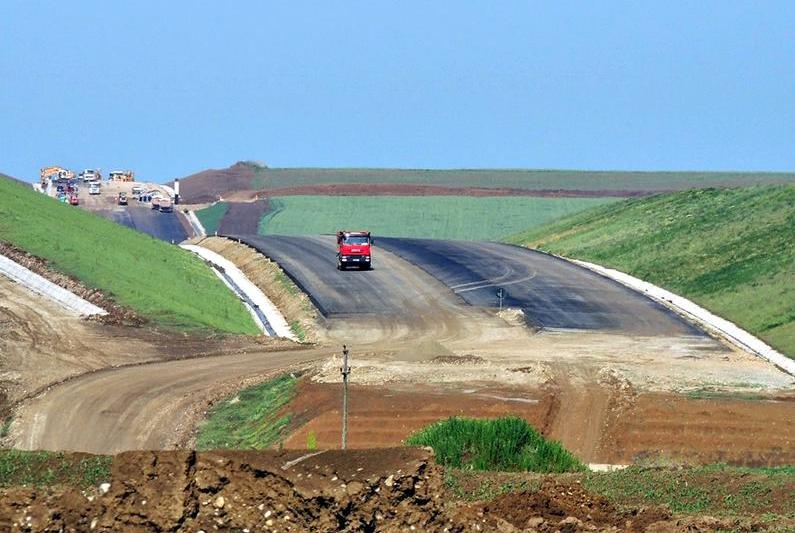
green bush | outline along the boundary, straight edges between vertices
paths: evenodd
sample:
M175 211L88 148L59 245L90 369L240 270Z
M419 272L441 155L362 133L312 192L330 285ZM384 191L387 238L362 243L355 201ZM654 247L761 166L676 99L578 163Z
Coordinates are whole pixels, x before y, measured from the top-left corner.
M584 465L558 442L547 440L523 419L516 417L506 417L495 419L476 419L453 417L447 420L435 423L410 436L406 442L410 445L433 447L438 463L446 466L476 470L509 471L529 471L547 473L558 473L584 470Z

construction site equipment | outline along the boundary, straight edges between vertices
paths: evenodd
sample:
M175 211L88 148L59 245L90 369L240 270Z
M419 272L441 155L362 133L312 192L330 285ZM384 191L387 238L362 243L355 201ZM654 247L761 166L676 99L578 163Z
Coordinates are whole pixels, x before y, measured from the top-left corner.
M101 172L97 169L84 169L79 175L83 182L101 181Z
M45 167L40 170L40 182L46 185L47 179L56 181L73 179L75 176L74 172L62 167L56 166L49 167Z
M110 172L108 179L112 181L130 182L134 181L134 172L130 170L116 170Z
M350 266L354 266L370 270L372 266L371 246L373 242L369 231L337 231L337 269L342 270Z

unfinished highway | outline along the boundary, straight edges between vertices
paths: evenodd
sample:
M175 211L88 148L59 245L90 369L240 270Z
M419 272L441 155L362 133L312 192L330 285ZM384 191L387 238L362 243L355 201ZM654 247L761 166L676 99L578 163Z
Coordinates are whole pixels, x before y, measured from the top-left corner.
M502 392L505 386L520 387L524 394L553 394L560 406L549 425L551 433L588 458L604 458L597 452L607 405L604 389L596 386L594 400L575 384L600 380L605 368L620 367L623 376L640 386L672 391L706 379L728 383L759 383L760 387L785 386L788 378L755 357L730 350L655 302L597 274L547 255L502 244L377 238L373 271L337 271L333 236L240 236L235 237L277 262L314 301L321 313L321 344L316 348L231 351L223 355L110 368L68 380L25 402L18 412L12 430L17 447L109 453L132 449L167 448L184 445L209 400L238 389L253 379L309 361L328 362L330 380L338 374L338 367L328 359L344 343L355 347L357 360L356 381L376 386L399 382L405 387L449 383L448 391L494 388L494 398L514 395ZM496 289L504 289L506 305L524 310L524 320L519 323L496 313ZM578 413L590 413L580 423L565 423ZM433 363L460 359L473 365ZM450 404L451 416L459 404L453 399Z

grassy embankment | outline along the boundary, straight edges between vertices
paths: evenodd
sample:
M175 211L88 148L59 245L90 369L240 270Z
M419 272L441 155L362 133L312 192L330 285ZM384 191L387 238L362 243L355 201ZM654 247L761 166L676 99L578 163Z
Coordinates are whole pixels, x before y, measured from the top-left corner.
M684 296L755 334L790 357L795 357L795 214L795 185L695 190L625 201L580 213L525 232L508 239L513 242L618 269Z
M446 466L471 470L510 471L527 471L547 473L555 473L579 471L584 469L584 465L558 442L547 440L523 419L515 417L506 417L495 419L477 419L453 417L452 418L435 423L415 433L405 441L408 445L433 447L438 463Z
M537 190L556 190L561 189L595 191L661 191L723 186L737 186L795 182L795 173L733 172L680 172L598 171L568 170L497 169L385 169L347 168L267 168L250 164L255 174L251 186L255 189L269 189L310 185L353 183L359 184L388 183L466 187L498 187Z
M207 235L213 235L217 230L223 217L229 209L229 204L225 202L218 202L206 208L196 211L195 214L202 224Z
M282 413L282 409L294 396L297 379L291 375L286 374L243 390L233 396L215 404L208 413L207 420L199 426L195 445L198 450L219 449L264 449L270 447L284 437L284 431L290 423L291 417L289 413Z
M616 198L546 198L524 197L492 197L482 198L445 196L411 197L379 196L365 197L321 196L290 196L270 199L270 211L262 219L259 230L260 234L279 234L286 235L335 233L339 228L366 228L376 235L479 240L493 240L505 237L527 228L585 209L616 201Z
M240 302L199 258L188 252L74 207L60 203L28 188L0 178L0 239L46 260L55 268L78 279L86 285L103 291L117 302L164 326L182 329L210 329L232 333L257 334L258 330L249 314Z

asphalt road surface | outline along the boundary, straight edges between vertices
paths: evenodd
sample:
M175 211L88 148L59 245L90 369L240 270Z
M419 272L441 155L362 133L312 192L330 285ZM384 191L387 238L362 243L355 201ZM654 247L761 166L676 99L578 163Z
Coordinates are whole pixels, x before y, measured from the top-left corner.
M438 292L437 282L405 261L391 254L380 251L374 262L375 270L353 270L339 271L336 267L336 247L335 238L331 236L255 236L233 236L253 247L279 264L311 298L320 312L327 318L350 315L405 315L422 309L430 297L435 297Z
M441 241L425 239L380 238L378 245L415 264L439 280L471 305L482 307L499 307L499 291L503 296L503 306L522 309L528 322L533 326L550 329L614 330L636 334L689 335L701 334L699 330L662 305L618 283L572 263L544 253L515 246L487 242Z
M423 285L407 283L406 274L418 267L447 287L460 301L475 307L499 307L498 290L503 290L505 307L521 308L529 325L545 329L613 331L642 335L701 335L701 331L660 304L617 283L569 262L532 250L496 243L396 238L378 238L373 253L374 271L338 271L335 267L335 246L333 237L275 236L236 236L277 262L310 296L326 317L345 314L371 314L404 315L415 312L413 304L427 295Z
M148 205L142 206L135 205L136 201L131 199L127 207L120 206L110 211L108 215L114 221L133 229L140 231L167 242L179 243L188 238L187 232L180 221L176 212L164 213L151 209Z

